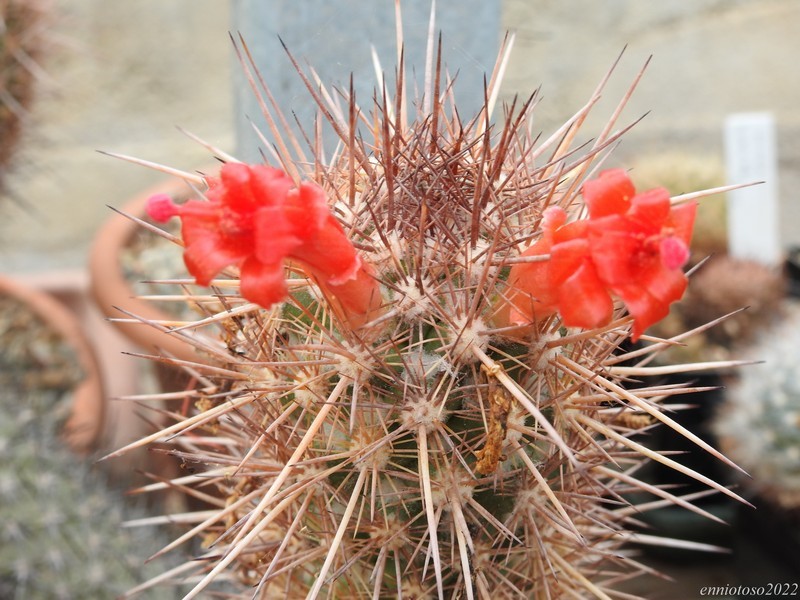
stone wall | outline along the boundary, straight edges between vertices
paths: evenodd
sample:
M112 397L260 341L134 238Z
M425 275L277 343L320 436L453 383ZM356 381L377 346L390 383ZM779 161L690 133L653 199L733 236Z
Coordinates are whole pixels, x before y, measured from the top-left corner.
M127 197L161 178L158 174L98 154L96 150L119 152L189 170L208 163L208 153L176 130L179 125L229 152L236 152L232 74L235 70L229 37L231 4L226 0L138 0L129 3L100 0L53 0L52 38L56 41L44 65L53 82L43 87L6 193L0 200L0 271L25 272L82 267L92 234L109 213L106 204L119 206ZM536 125L546 132L581 106L624 47L628 46L596 111L598 117L587 124L587 137L596 132L638 70L651 54L654 58L621 121L626 124L649 112L627 137L614 155L625 165L677 152L699 163L722 164L722 125L728 113L769 110L777 117L780 158L780 191L785 210L782 234L786 240L800 241L800 213L793 192L800 182L800 146L795 142L800 126L800 83L794 62L800 54L800 4L793 0L694 0L690 2L643 2L635 0L495 0L494 9L503 19L482 18L491 39L510 29L517 37L502 93L505 100L543 88ZM378 36L381 48L391 27L359 24L332 11L317 26L286 17L284 38L291 41L299 58L313 64L329 38L338 43ZM452 45L445 44L451 73L460 69L470 76L478 64L489 71L495 56L473 56L461 40L488 34L477 25L474 35L458 24ZM425 0L406 0L413 27L426 27ZM442 13L452 12L454 3L439 1ZM382 56L384 70L391 71L391 56ZM322 62L341 63L327 54ZM370 87L375 78L367 62ZM319 29L307 37L309 26ZM275 58L288 65L284 55Z
M163 178L160 174L98 154L98 149L127 154L189 170L209 162L208 153L177 130L177 125L229 151L233 145L228 4L225 0L137 0L133 2L109 2L105 0L53 0L49 27L52 43L42 65L49 77L41 83L25 137L8 178L8 188L0 199L0 272L23 273L82 268L94 231L111 212L106 205L119 206L126 198Z
M652 59L621 121L626 124L649 113L626 137L614 155L626 166L678 153L701 164L723 164L723 123L730 112L770 111L776 118L780 168L779 183L782 207L781 234L784 244L800 243L800 205L795 191L800 183L800 109L800 82L795 61L800 54L800 4L794 0L693 0L689 2L643 2L635 0L506 0L503 4L503 26L516 34L515 52L505 81L504 98L528 95L533 87L542 84L542 101L538 111L542 131L547 131L582 106L622 50L626 49L594 117L587 122L587 138L595 134L641 66L652 54Z

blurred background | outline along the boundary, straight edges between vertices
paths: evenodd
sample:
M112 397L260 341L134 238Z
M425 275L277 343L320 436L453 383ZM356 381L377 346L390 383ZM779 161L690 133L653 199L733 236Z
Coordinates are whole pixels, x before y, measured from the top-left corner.
M278 42L278 34L301 63L314 65L323 81L346 85L352 70L362 99L369 100L375 83L369 45L377 46L384 70L393 80L394 2L338 2L335 9L311 0L298 8L283 0L267 3L218 0L147 0L115 6L99 0L49 1L44 34L46 45L40 55L35 102L25 109L26 125L11 166L3 166L5 184L0 225L0 257L4 271L23 272L82 267L93 232L108 215L106 204L116 205L158 179L158 175L97 154L97 150L120 152L190 170L207 163L208 153L177 131L178 126L229 152L252 152L254 137L237 144L236 136L247 137L249 128L236 125L245 117L257 118L255 103L243 110L250 96L235 60L229 33L242 32L247 42L263 55L262 66L277 97L305 118L302 107L308 98ZM450 72L458 74L460 100L482 95L482 75L492 70L500 40L507 30L517 37L502 89L502 99L525 98L541 85L542 100L536 111L540 131L547 133L582 106L623 49L625 53L587 131L596 131L649 56L653 58L622 120L623 124L648 115L628 134L617 152L620 162L630 163L677 154L688 155L689 164L720 168L723 162L723 125L730 113L769 111L777 124L780 197L786 211L796 210L792 191L798 188L798 143L800 83L793 57L798 56L800 9L792 0L697 0L691 3L642 3L631 0L610 0L601 4L585 0L555 1L497 0L462 4L439 2L439 26L444 29L443 48ZM428 18L428 1L404 2L405 28L412 63L420 64ZM787 218L782 234L789 243L800 237Z
M189 0L144 0L110 3L103 0L1 0L4 71L18 73L0 87L0 142L6 150L0 169L0 273L59 298L80 319L95 354L100 355L102 386L107 397L141 393L142 377L115 363L132 344L110 328L89 293L88 257L96 234L117 208L166 178L161 174L97 152L122 153L191 172L211 164L211 153L179 130L184 130L237 157L257 159L259 142L250 122L264 127L233 50L232 37L247 42L279 104L305 124L313 119L313 107L281 44L281 39L302 66L313 65L323 82L346 87L352 71L358 97L370 102L376 82L371 46L389 80L393 80L395 57L394 3L390 0L307 1ZM648 60L646 72L624 112L620 126L644 118L626 135L610 160L630 168L639 185L665 185L675 194L738 182L726 168L726 125L736 115L757 113L752 147L773 178L756 200L778 216L757 233L780 254L754 266L735 263L717 279L722 298L695 299L706 308L705 321L747 304L756 324L741 320L722 337L704 340L700 359L728 358L738 342L744 355L756 345L747 332L792 309L784 278L800 239L800 209L795 194L800 184L800 79L796 62L800 52L800 5L794 0L701 0L659 3L630 0L495 0L451 2L437 2L437 29L442 29L444 58L457 83L459 106L467 119L482 102L484 74L493 70L498 48L507 31L516 37L499 98L507 103L542 89L533 127L547 135L583 106L612 65L623 53L602 98L583 130L598 133L628 87ZM761 584L785 574L772 559L755 562L753 549L720 559L693 556L689 565L657 557L680 582L664 589L650 582L659 598L700 598L700 586L739 583L746 563ZM428 0L403 0L406 60L421 72L430 7ZM111 405L98 435L84 450L93 453L109 450L139 434L134 417ZM726 255L728 240L725 197L709 203L698 243L706 254ZM696 315L676 314L666 326L699 325ZM18 16L21 5L36 7L36 17ZM800 453L786 467L795 476L800 470ZM797 544L781 552L800 562ZM15 26L29 17L33 26L17 34ZM796 513L786 527L797 537ZM122 461L118 468L123 474L137 465ZM776 417L790 422L799 412ZM19 99L11 93L25 88Z

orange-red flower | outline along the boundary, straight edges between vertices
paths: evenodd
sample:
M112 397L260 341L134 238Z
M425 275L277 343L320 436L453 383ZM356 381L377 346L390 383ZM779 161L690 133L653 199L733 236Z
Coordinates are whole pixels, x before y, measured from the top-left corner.
M523 257L543 256L541 261L514 264L510 273L509 321L513 324L525 324L558 312L566 326L593 328L610 323L613 311L612 295L621 299L634 319L632 337L635 341L651 325L667 315L670 304L682 296L688 283L682 269L689 256L689 245L696 212L696 202L671 207L668 191L660 187L637 195L631 180L622 169L603 171L598 178L585 182L582 192L589 214L587 219L566 223L566 214L559 206L545 210L542 225L542 237L523 253Z
M208 178L207 200L191 200L176 206L168 196L158 195L149 199L148 214L156 220L165 221L174 216L180 216L185 247L184 262L199 285L207 285L225 267L233 265L240 267L240 291L243 297L264 307L269 307L287 297L283 262L288 259L296 261L317 280L324 291L333 296L348 320L361 324L378 310L382 301L377 283L329 209L323 189L312 183L304 182L298 186L281 170L261 165L230 163L222 167L219 178Z

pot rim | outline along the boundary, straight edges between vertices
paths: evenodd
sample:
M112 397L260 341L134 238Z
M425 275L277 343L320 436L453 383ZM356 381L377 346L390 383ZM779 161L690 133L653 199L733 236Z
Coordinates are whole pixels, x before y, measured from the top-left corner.
M147 200L156 193L163 193L174 195L187 189L187 184L181 179L173 179L159 183L128 200L108 218L98 231L89 252L90 294L101 311L119 331L138 346L147 351L194 363L201 360L193 345L177 336L159 328L150 322L173 321L174 319L150 302L138 298L120 266L120 255L135 233L142 228L135 218L144 219ZM123 322L116 319L130 319L132 315L143 322Z
M7 295L28 306L32 312L56 332L74 350L84 374L83 379L74 387L71 412L64 426L62 434L64 440L75 453L85 455L95 448L99 442L105 421L107 408L101 367L96 350L82 326L79 317L63 303L47 292L36 289L11 276L0 274L0 295Z

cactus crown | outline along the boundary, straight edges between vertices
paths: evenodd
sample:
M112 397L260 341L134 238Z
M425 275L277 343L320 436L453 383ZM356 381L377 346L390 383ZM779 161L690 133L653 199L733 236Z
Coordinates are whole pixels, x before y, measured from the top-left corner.
M611 297L622 299L637 322L651 320L685 283L678 260L684 236L662 192L641 197L604 188L594 192L595 212L582 220L581 185L620 134L612 132L617 113L587 151L574 147L582 122L598 96L543 142L528 135L529 120L538 97L508 106L500 129L489 125L499 76L511 45L505 44L482 112L467 123L457 115L437 56L430 57L435 73L413 120L402 92L390 100L382 89L370 114L361 110L352 97L346 116L309 82L309 90L342 140L339 151L327 165L307 158L291 135L273 125L277 139L273 159L282 172L227 161L219 177L187 178L209 186L206 199L174 206L159 196L150 209L153 217L181 216L187 266L200 284L213 286L215 300L196 299L206 314L173 331L198 346L195 388L163 398L193 400L193 409L168 413L175 423L133 446L170 436L176 456L205 469L201 477L182 477L170 483L214 507L197 513L197 525L174 544L202 535L210 546L195 564L204 576L187 598L197 596L213 579L233 571L261 597L441 598L586 596L607 597L612 586L644 569L619 548L634 537L626 529L635 512L622 495L645 488L663 503L688 503L637 481L634 472L649 452L630 437L658 420L681 429L658 409L661 399L680 390L653 387L627 392L621 380L648 370L620 366L663 346L625 354L617 346L628 337L631 319ZM647 209L664 222L631 246L635 255L647 243L647 281L670 281L665 295L608 278L608 263L591 253L598 236L593 219L609 218L625 240ZM555 282L572 290L545 300L538 293ZM595 303L609 303L610 311L587 315ZM536 267L560 258L558 273ZM319 198L327 199L327 211L317 214ZM613 190L627 185L615 172ZM267 122L283 122L278 107ZM658 258L665 239L670 259ZM694 474L723 493L733 493ZM670 457L658 459L681 469Z

